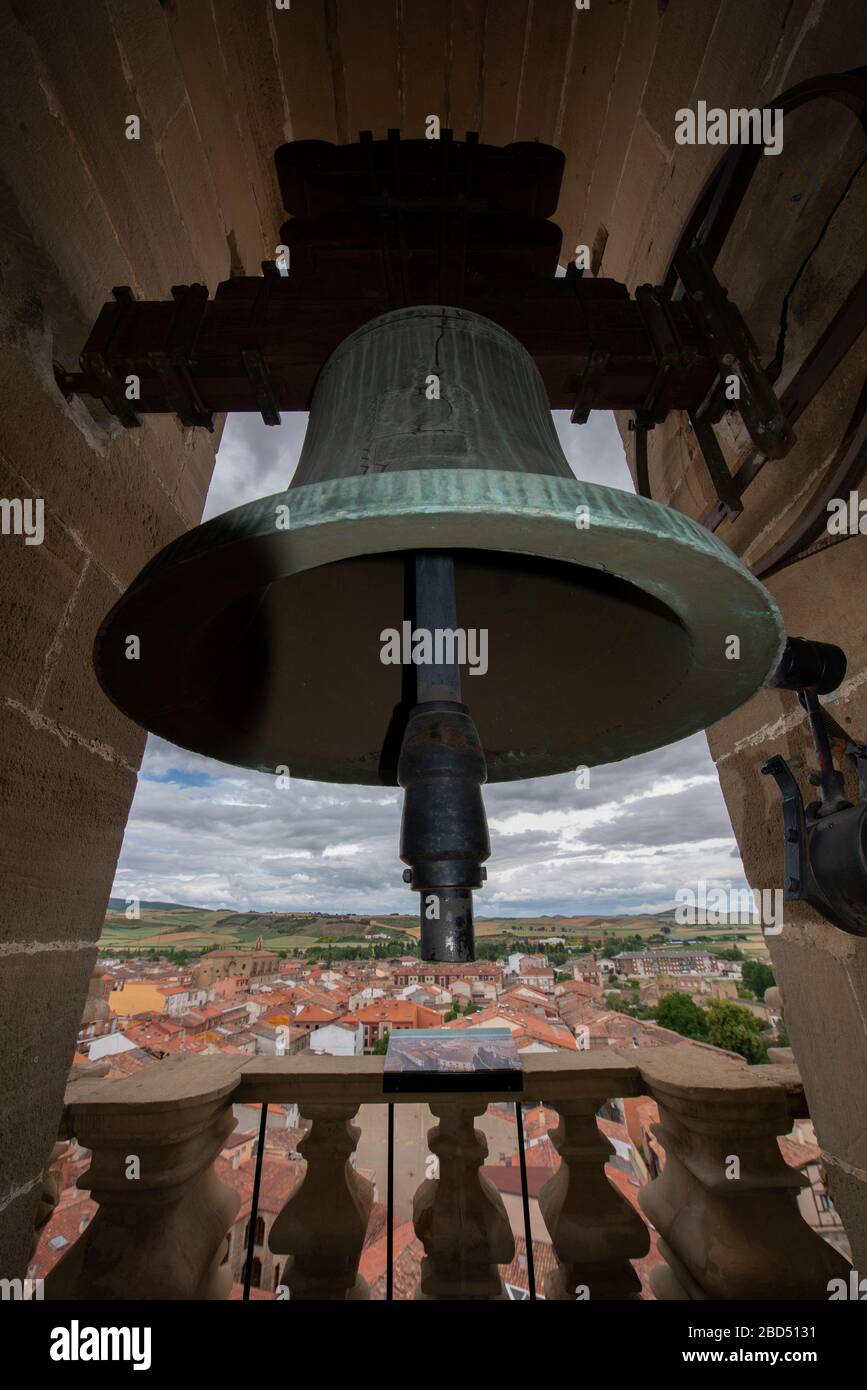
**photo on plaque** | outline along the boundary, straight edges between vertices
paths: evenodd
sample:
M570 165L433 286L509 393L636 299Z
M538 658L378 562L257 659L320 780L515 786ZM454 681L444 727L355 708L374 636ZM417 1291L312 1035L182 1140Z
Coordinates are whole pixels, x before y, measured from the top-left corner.
M425 1090L451 1090L519 1092L523 1085L521 1063L511 1031L506 1028L476 1028L463 1030L436 1029L402 1030L390 1035L385 1061L383 1087L386 1092Z

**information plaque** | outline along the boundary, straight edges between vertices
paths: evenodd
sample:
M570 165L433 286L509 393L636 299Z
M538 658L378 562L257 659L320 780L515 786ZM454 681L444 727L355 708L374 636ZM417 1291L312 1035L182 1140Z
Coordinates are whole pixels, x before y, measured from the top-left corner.
M423 1091L520 1092L523 1086L521 1063L513 1037L509 1028L489 1028L402 1030L390 1034L385 1063L383 1086L386 1093Z

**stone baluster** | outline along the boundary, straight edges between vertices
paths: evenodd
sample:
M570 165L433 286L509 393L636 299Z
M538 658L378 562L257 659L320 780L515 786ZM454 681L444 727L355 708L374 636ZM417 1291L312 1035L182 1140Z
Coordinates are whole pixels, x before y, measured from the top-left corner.
M486 1101L471 1104L431 1104L431 1110L440 1122L427 1133L430 1147L439 1160L439 1178L423 1181L414 1197L414 1222L416 1233L424 1248L419 1299L496 1299L506 1297L497 1266L511 1262L516 1248L503 1201L493 1184L478 1171L489 1151L484 1135L473 1126L475 1117L486 1112Z
M67 1093L66 1127L91 1154L91 1165L77 1185L89 1189L99 1207L88 1227L46 1278L46 1297L60 1299L224 1299L231 1293L232 1275L227 1262L228 1234L239 1206L238 1194L218 1181L212 1165L234 1127L232 1098L240 1065L236 1057L173 1058L121 1080L83 1078L72 1083Z
M350 1161L360 1136L360 1129L350 1123L359 1105L303 1102L299 1106L301 1116L313 1123L298 1147L308 1164L302 1183L280 1212L271 1229L269 1243L272 1252L288 1254L281 1281L289 1289L290 1299L319 1300L367 1299L369 1294L365 1280L358 1275L358 1266L373 1199L373 1185L354 1170Z
M829 1279L847 1276L850 1267L842 1256L806 1225L795 1200L806 1179L784 1162L776 1137L791 1130L793 1098L788 1069L781 1068L779 1081L771 1076L772 1068L743 1068L710 1054L698 1059L692 1049L660 1048L642 1058L641 1070L647 1090L659 1104L660 1122L653 1130L666 1151L663 1173L642 1191L639 1203L660 1234L659 1249L669 1267L654 1270L651 1283L657 1298L701 1300L827 1300Z
M597 1126L596 1113L611 1093L609 1083L590 1076L575 1078L583 1093L580 1099L552 1102L561 1119L551 1138L563 1162L541 1190L539 1202L557 1260L557 1268L545 1278L545 1298L550 1300L623 1299L639 1297L640 1281L629 1261L645 1255L649 1248L649 1234L643 1220L605 1174L604 1166L613 1148Z

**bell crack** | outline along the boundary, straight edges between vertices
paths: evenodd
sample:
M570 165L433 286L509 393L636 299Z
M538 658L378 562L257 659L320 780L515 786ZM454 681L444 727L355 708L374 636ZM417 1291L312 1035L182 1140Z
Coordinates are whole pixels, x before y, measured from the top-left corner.
M446 332L447 318L445 309L443 309L441 316L441 324L439 333L434 345L434 364L438 372L439 366L439 346Z

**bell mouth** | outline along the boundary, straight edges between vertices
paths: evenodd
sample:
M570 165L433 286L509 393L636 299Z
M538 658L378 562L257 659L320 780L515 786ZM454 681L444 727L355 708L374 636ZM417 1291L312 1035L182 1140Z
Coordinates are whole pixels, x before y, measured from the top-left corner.
M403 635L405 555L421 548L454 552L458 623L469 639L461 693L475 720L492 782L548 775L622 759L682 738L729 713L751 695L777 664L785 638L774 600L725 547L695 522L648 500L570 479L490 471L442 469L337 479L291 489L216 518L184 536L152 560L105 620L94 646L97 674L108 696L135 721L179 746L228 763L312 780L393 786L403 723L413 701L413 666L383 662L384 630ZM279 506L292 510L289 530L276 529ZM128 636L140 638L139 660L126 657ZM576 526L576 508L590 511L586 530ZM740 656L728 657L732 635L740 638Z

